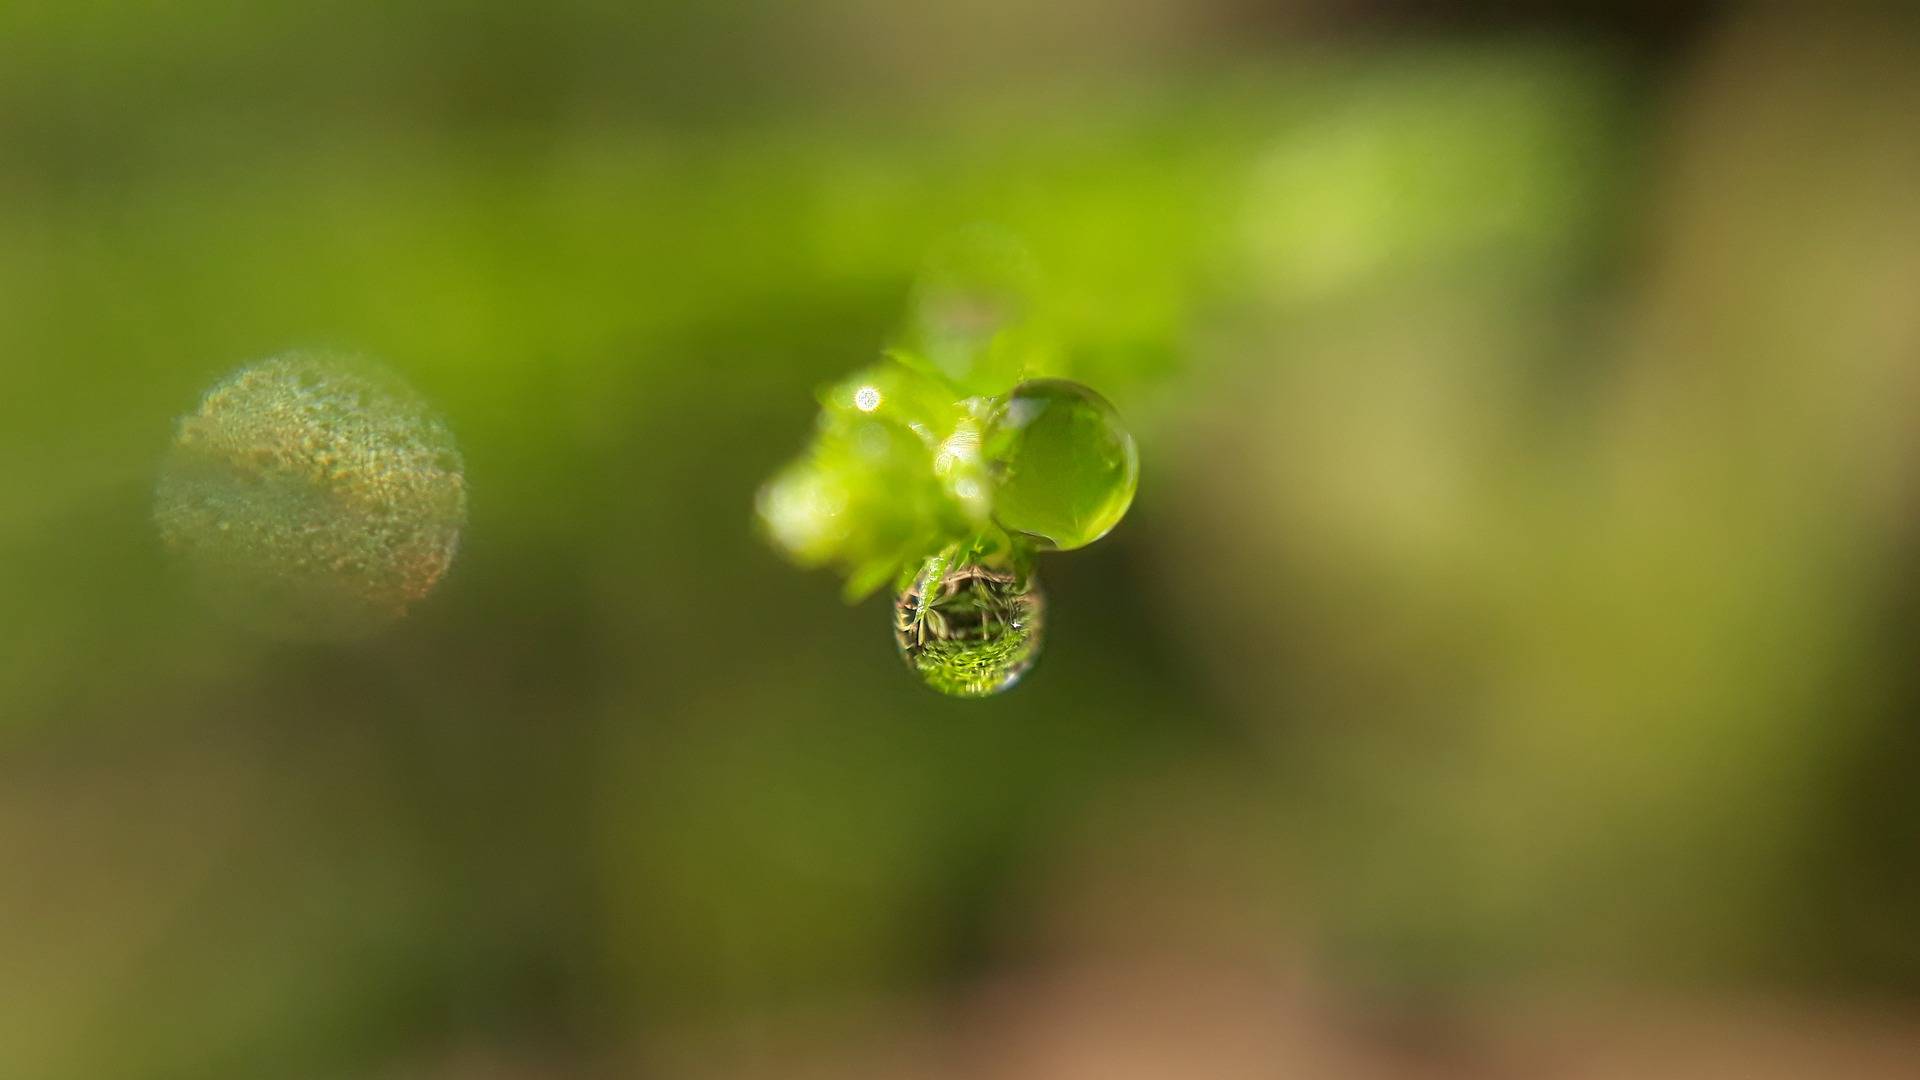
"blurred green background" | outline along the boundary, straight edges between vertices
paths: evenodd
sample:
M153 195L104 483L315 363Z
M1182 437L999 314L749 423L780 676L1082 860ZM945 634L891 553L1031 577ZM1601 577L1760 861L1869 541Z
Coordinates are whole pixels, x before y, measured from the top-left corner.
M1039 5L470 3L0 0L0 1077L997 1077L1910 1076L1920 1069L1920 576L1920 23L1873 7L1130 0ZM885 598L845 607L832 577L786 568L752 532L752 493L807 437L815 388L877 358L930 244L983 221L1026 238L1061 326L1058 371L1098 387L1134 425L1143 477L1130 518L1099 546L1046 559L1050 645L1025 685L988 703L946 701L919 687L892 652ZM252 638L206 612L154 537L149 500L174 421L226 372L292 347L343 347L383 358L441 408L465 450L472 516L454 572L408 620L350 647Z

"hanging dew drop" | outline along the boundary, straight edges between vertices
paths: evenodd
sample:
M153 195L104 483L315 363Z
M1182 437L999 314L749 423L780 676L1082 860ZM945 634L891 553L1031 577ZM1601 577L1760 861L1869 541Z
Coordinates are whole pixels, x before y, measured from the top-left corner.
M985 554L978 543L956 546L929 559L895 602L895 638L904 659L929 687L951 697L984 698L1009 689L1025 675L1040 654L1044 627L1044 597L1028 560L1019 553Z
M1119 523L1129 508L1138 483L1138 455L1134 441L1111 404L1091 389L1070 380L1048 379L1022 383L1004 400L992 419L987 452L993 478L993 515L1000 527L1057 551L1079 548L1098 540Z

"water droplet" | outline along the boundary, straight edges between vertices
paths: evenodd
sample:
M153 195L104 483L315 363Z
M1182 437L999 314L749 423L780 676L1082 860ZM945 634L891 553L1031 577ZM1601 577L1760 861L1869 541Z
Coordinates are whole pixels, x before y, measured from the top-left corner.
M450 432L415 393L395 378L363 362L316 354L289 354L245 368L210 389L195 412L181 419L156 487L154 517L163 541L186 562L211 603L246 624L279 637L343 640L362 635L399 617L433 590L452 562L467 513L463 463Z
M984 553L978 543L955 546L929 559L895 602L895 638L904 659L929 687L953 697L980 698L1000 693L1016 684L1037 660L1043 638L1044 598L1029 559L1019 552Z
M1136 445L1112 405L1091 389L1069 380L1047 379L1023 383L1006 398L992 419L987 455L993 467L993 515L1000 526L1052 549L1069 550L1093 543L1117 525L1129 508L1139 480Z

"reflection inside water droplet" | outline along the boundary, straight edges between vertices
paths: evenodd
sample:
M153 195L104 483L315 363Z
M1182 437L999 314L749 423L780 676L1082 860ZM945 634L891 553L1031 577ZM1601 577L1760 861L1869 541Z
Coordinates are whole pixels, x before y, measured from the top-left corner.
M895 604L895 637L904 659L930 687L950 696L976 698L991 696L1015 685L1033 665L1042 644L1044 598L1028 559L1020 552L983 555L978 544L961 545L930 558Z
M337 639L359 636L403 615L434 588L453 559L467 511L462 459L450 432L418 396L395 378L361 362L314 354L294 354L265 361L237 372L208 391L195 412L181 419L156 487L154 515L162 540L185 561L209 601L248 625L282 637Z

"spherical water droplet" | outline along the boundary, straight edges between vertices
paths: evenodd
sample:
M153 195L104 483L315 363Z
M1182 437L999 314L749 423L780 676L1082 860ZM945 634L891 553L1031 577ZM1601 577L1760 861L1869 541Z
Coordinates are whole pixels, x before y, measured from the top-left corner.
M993 510L997 524L1014 533L1030 537L1043 546L1064 550L1082 547L1104 536L1126 515L1138 483L1138 458L1135 443L1111 404L1091 389L1069 380L1049 379L1023 383L1006 398L993 418L987 449L994 479Z
M463 463L450 432L417 395L395 378L361 362L314 354L291 354L241 369L209 390L194 413L181 419L155 489L155 520L164 543L183 558L215 606L264 631L287 637L338 639L356 637L401 616L435 587L453 559L467 510Z
M929 559L895 604L895 637L903 657L929 687L953 697L978 698L994 695L1015 685L1037 660L1043 637L1044 597L1027 559L1015 554L982 556L975 545L959 545Z

